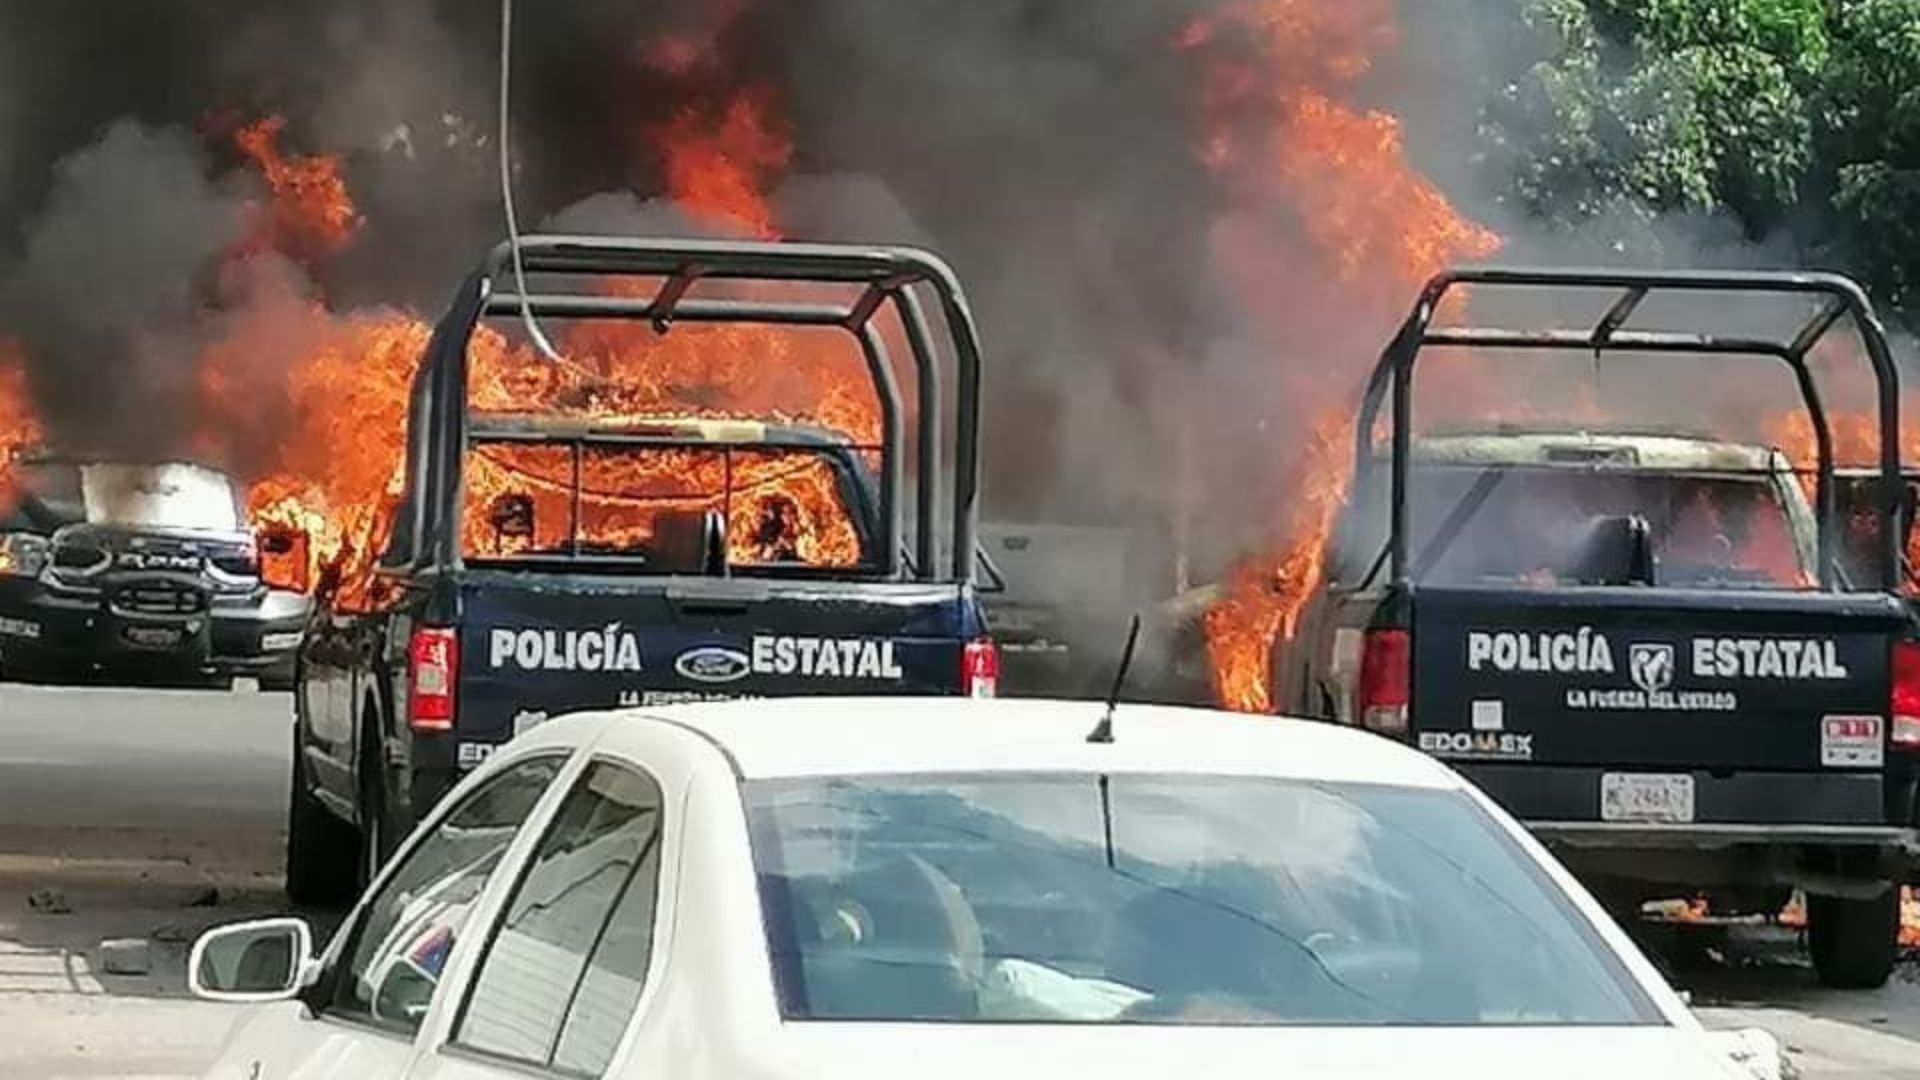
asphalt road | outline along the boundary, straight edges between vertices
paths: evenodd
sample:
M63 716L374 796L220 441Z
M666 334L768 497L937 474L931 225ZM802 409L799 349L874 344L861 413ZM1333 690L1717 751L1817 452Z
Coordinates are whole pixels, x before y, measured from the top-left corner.
M0 684L0 1033L0 1078L27 1080L108 1077L193 1077L210 1059L234 1020L233 1008L187 1000L184 991L186 950L193 935L207 925L286 909L277 883L288 770L290 704L285 695L86 689L62 690ZM1724 964L1679 977L1711 1025L1765 1027L1783 1041L1799 1077L1855 1080L1920 1076L1920 966L1908 966L1887 989L1871 993L1836 993L1818 988L1791 938L1743 939ZM133 951L101 946L115 938L140 943ZM310 913L325 929L330 913Z

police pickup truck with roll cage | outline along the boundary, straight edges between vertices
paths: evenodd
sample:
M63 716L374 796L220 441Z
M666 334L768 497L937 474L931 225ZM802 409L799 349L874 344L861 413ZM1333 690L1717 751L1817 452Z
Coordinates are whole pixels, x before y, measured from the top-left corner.
M1898 374L1867 298L1851 280L1826 274L1514 270L1486 268L1446 272L1430 282L1368 382L1356 436L1353 486L1331 539L1326 580L1308 600L1292 642L1276 647L1272 690L1279 708L1354 724L1409 742L1453 764L1521 819L1618 911L1631 918L1648 899L1703 895L1721 912L1776 913L1796 888L1807 894L1809 952L1826 984L1869 987L1886 981L1896 957L1900 887L1920 864L1920 656L1914 613L1900 594L1910 503L1898 463ZM1704 437L1546 425L1415 433L1412 414L1414 361L1434 347L1594 355L1758 357L1785 364L1800 392L1818 451L1810 484L1777 449ZM1871 474L1836 480L1826 404L1808 354L1844 319L1856 329L1873 375L1883 452ZM1567 305L1570 290L1604 291L1613 303L1594 325L1551 331L1435 325L1442 299L1468 288L1476 314L1488 298L1527 296ZM1745 295L1796 308L1794 334L1766 337L1634 328L1635 312L1650 294L1693 319Z
M502 244L466 282L433 334L411 390L403 491L390 505L380 553L361 583L323 572L314 627L300 655L286 882L297 903L348 898L422 815L493 748L553 715L580 708L761 696L895 694L993 696L999 657L985 626L974 585L980 350L968 305L948 267L930 252L890 247L535 236L519 240L526 294L513 296L512 249ZM832 331L867 375L881 421L877 446L815 424L554 408L540 412L489 410L471 393L470 346L484 317L516 332L526 318L561 327L602 324L668 334L676 324L758 326L778 333ZM905 340L914 395L904 403L887 344ZM881 316L893 319L898 336L881 333ZM807 303L782 298L804 287Z

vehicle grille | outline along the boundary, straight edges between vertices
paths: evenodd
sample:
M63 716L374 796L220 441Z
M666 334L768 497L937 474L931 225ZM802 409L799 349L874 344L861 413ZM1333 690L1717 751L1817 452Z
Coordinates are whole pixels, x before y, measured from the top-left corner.
M140 583L123 586L113 594L112 605L118 611L149 615L190 615L202 613L207 607L207 597L203 591L167 583Z

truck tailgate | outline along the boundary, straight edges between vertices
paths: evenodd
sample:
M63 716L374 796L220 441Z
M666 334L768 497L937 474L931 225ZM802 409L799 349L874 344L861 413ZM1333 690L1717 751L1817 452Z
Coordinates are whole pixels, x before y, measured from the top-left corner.
M1421 586L1411 594L1413 724L1421 747L1444 757L1582 765L1728 770L1818 771L1824 769L1870 770L1882 767L1888 705L1890 644L1907 629L1909 617L1898 600L1884 595L1612 588L1501 589Z
M967 595L956 586L909 583L822 584L741 579L628 579L498 573L474 576L461 582L459 726L462 736L495 740L565 710L736 697L879 693L958 693L964 645L979 632L977 613Z

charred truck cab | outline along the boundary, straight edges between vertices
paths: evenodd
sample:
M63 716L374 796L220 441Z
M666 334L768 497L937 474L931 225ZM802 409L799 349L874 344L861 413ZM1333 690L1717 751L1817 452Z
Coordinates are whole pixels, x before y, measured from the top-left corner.
M297 902L346 898L457 779L512 736L569 709L735 697L872 693L992 696L999 658L985 628L974 585L980 352L971 312L951 271L935 255L908 248L533 236L519 242L526 295L514 294L513 251L502 244L467 281L433 334L412 389L404 481L379 558L362 583L324 574L298 680L286 887ZM646 346L680 327L719 324L822 336L843 347L871 393L880 438L869 445L826 427L622 409L619 384L591 359L536 362L608 380L529 412L524 393L484 400L474 390L486 374L471 350L483 318L517 334L527 312L551 328L574 323L640 346L619 362L646 376ZM700 338L703 349L762 349L767 333ZM771 354L720 356L741 370L781 361ZM897 370L911 373L911 396L904 399Z
M1920 851L1920 651L1914 614L1899 594L1909 503L1899 470L1896 371L1877 318L1853 281L1823 274L1472 270L1436 277L1374 371L1359 419L1352 488L1333 540L1327 583L1308 602L1292 648L1275 656L1276 702L1401 739L1455 765L1528 826L1627 919L1648 899L1706 894L1718 910L1777 911L1795 887L1807 892L1811 957L1827 984L1870 987L1886 981L1897 954L1898 885L1913 879ZM1533 428L1414 435L1411 393L1416 360L1431 347L1756 356L1785 364L1797 381L1818 450L1811 494L1779 451L1700 436ZM1883 455L1875 471L1837 482L1824 401L1807 356L1843 319L1856 326L1873 371ZM1459 287L1473 288L1476 306L1501 290L1608 290L1613 301L1596 325L1544 331L1435 326L1436 308ZM1733 293L1807 305L1811 316L1790 336L1768 339L1630 328L1635 311L1649 295L1692 299L1691 314Z

